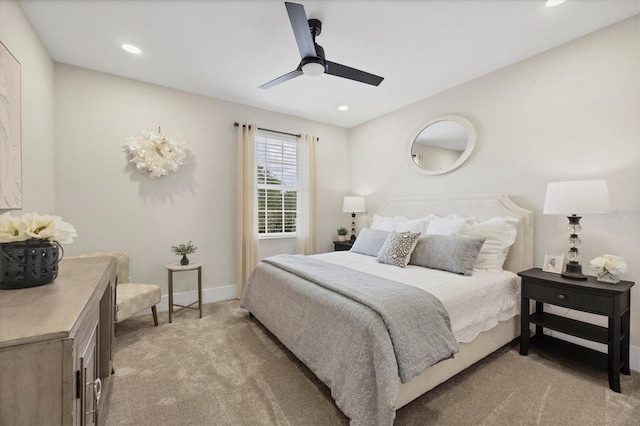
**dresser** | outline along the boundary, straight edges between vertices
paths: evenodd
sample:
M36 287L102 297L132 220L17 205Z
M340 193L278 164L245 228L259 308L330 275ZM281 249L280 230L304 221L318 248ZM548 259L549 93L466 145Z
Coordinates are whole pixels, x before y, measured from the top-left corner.
M14 290L0 290L0 425L87 425L98 424L107 386L112 370L113 345L115 340L115 317L116 259L111 257L66 259L59 264L59 275L53 283L37 287Z

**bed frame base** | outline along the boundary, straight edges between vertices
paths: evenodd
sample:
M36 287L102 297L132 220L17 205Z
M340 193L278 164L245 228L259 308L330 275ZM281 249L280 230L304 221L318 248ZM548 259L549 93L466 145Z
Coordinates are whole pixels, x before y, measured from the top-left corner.
M402 407L465 369L520 336L520 316L518 315L510 319L501 322L495 327L478 335L471 343L459 343L460 352L452 359L443 361L427 369L420 375L405 384L401 384L395 406L396 410Z

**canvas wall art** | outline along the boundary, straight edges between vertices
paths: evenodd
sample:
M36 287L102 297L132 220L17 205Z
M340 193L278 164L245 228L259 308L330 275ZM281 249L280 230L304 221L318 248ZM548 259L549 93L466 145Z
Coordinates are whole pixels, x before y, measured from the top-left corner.
M21 65L1 41L0 43L0 210L7 209L22 209L22 181L21 158Z

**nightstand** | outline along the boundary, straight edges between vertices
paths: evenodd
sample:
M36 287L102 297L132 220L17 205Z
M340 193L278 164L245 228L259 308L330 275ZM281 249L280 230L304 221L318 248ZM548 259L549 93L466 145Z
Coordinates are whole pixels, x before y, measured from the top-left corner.
M334 241L334 251L349 251L352 247L354 243L354 241L346 240L348 241Z
M536 334L531 340L543 348L556 346L573 360L580 360L593 364L599 364L608 372L610 389L620 393L620 372L630 375L629 360L630 290L634 283L627 281L611 284L598 282L595 277L590 277L585 281L566 279L557 274L545 272L537 268L518 273L521 278L521 339L520 354L527 356L530 339L529 323L535 324ZM543 303L601 315L608 317L608 327L603 327L544 312ZM544 327L563 333L599 343L607 344L609 350L606 354L543 335ZM536 300L536 313L530 313L530 300Z

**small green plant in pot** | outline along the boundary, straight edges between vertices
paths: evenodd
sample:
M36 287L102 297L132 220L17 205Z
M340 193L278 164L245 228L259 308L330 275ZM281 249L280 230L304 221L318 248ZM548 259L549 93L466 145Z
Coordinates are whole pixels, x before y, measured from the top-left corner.
M337 229L337 233L339 237L339 241L345 241L348 234L348 229L345 227L340 227Z
M186 255L196 252L197 248L190 240L187 244L183 243L176 246L171 247L172 251L177 255L182 256L180 261L181 265L189 265L189 260Z

